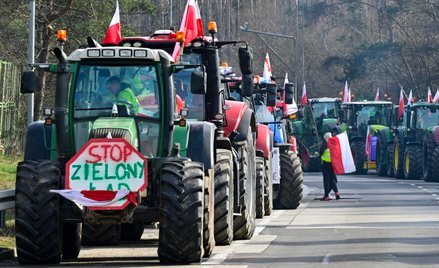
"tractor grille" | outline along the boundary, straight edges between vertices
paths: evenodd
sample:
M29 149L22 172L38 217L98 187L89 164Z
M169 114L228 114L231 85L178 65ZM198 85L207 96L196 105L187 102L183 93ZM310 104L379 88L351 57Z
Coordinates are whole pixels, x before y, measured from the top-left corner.
M108 135L108 133L111 133L111 137L114 138L122 138L128 141L129 143L131 140L131 136L130 132L124 129L112 128L100 128L98 129L93 129L90 134L90 139L93 138L106 138Z

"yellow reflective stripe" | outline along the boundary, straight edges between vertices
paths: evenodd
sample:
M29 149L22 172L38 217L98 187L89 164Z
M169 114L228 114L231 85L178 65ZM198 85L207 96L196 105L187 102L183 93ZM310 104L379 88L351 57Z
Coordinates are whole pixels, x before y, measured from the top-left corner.
M325 149L321 157L322 161L327 162L331 162L331 158L329 148Z

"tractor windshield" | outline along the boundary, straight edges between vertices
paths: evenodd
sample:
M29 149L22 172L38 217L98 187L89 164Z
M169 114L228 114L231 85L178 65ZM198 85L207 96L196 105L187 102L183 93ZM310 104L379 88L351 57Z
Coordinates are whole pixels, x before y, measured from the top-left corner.
M391 115L391 111L392 107L391 106L377 105L362 105L357 108L356 114L356 123L358 127L365 127L369 125L383 125L388 126Z
M416 122L416 126L417 128L426 129L439 125L439 113L436 108L432 109L428 107L418 107L417 110Z
M127 115L143 117L159 118L159 85L157 73L157 67L154 65L132 66L89 65L82 65L78 72L74 92L74 114L75 118L111 116L114 103L120 107L125 106Z
M338 117L337 104L336 102L317 102L312 104L312 106L314 118L316 120L320 118L336 118Z

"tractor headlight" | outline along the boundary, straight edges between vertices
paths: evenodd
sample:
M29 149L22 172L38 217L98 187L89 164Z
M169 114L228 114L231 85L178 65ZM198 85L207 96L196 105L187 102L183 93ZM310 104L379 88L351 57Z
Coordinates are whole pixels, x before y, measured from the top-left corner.
M115 55L115 50L113 49L106 49L102 50L102 56L105 57L114 57Z
M132 50L126 49L121 49L119 52L119 56L122 57L131 57L132 55Z
M87 56L90 57L99 57L100 55L100 50L96 49L91 49L87 51Z
M143 50L135 50L134 52L134 56L137 57L147 57L147 51Z

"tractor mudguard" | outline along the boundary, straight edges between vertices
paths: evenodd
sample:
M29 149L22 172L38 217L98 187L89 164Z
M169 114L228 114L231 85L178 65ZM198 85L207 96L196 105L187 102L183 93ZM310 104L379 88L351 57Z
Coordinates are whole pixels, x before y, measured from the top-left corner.
M433 126L432 132L436 145L439 145L439 126L435 126L434 128Z
M256 127L255 116L253 110L249 109L245 103L241 102L226 100L225 103L231 107L226 112L227 126L224 127L224 136L229 137L232 132L236 131L238 134L234 139L234 141L242 141L246 139L247 135L248 127L251 126L253 132L256 132Z
M262 124L258 124L257 127L257 131L258 133L256 143L256 149L262 151L263 153L263 157L265 158L269 158L271 150L271 141L270 130L268 126Z
M26 136L26 140L24 154L24 160L30 160L34 161L39 160L52 160L52 151L56 149L56 141L52 141L52 136L55 140L54 129L55 125L45 125L43 121L37 121L32 123L28 126L28 130Z
M217 137L216 140L216 148L226 149L232 151L232 146L229 138L225 137Z
M204 169L213 169L215 164L215 158L214 154L215 150L215 137L216 127L213 123L207 122L197 122L188 122L189 126L189 139L187 149L187 156L193 161L199 162L204 164Z

